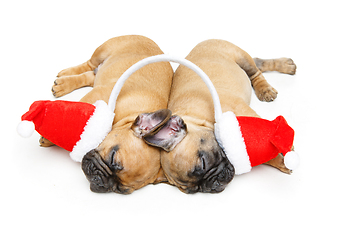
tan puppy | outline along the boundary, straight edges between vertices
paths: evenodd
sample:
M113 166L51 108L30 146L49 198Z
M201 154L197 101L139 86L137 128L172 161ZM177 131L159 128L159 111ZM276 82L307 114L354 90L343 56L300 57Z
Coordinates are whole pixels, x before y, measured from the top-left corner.
M148 65L134 73L125 83L117 100L115 112L115 117L112 130L98 147L85 155L82 161L82 168L91 185L91 190L95 192L105 192L112 191L127 194L148 184L163 181L163 176L160 164L160 150L147 145L141 138L148 130L167 121L172 113L167 110L156 111L160 109L166 109L173 75L172 67L167 61ZM123 36L109 40L96 49L90 60L80 65L63 70L59 73L52 90L55 97L60 97L78 88L85 86L93 86L92 90L79 101L92 103L100 99L107 102L114 85L120 76L131 66L142 59L155 55L163 54L159 47L150 39L140 36ZM40 142L42 146L48 146L52 143L41 137Z
M174 75L168 107L177 116L173 116L171 121L155 135L144 138L147 142L165 149L161 155L161 163L168 181L186 193L203 192L221 192L234 176L234 169L215 139L214 132L214 113L213 100L207 87L197 74L185 66L179 66ZM265 60L257 59L260 69L258 69L253 59L244 51L231 43L220 40L208 40L197 45L186 58L197 65L207 74L214 85L219 95L223 112L232 111L238 116L251 116L260 117L249 106L251 95L252 85L258 98L263 101L273 101L277 95L277 91L269 85L260 71L274 70L294 74L296 68L291 59ZM271 161L272 165L284 171L290 171L284 167L283 158L279 157Z

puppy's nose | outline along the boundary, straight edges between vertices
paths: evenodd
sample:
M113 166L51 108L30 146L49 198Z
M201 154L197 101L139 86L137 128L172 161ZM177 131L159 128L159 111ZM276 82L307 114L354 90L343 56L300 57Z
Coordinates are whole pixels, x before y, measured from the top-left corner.
M235 173L234 168L230 162L228 161L222 161L216 168L206 174L205 178L203 182L200 186L200 190L201 192L212 193L218 193L223 191L228 184L229 183L230 183L233 178Z
M96 150L92 150L86 154L83 159L81 165L83 171L86 177L90 183L90 189L94 192L102 193L110 191L112 186L112 181L111 177L112 173L110 169L103 161L99 153Z

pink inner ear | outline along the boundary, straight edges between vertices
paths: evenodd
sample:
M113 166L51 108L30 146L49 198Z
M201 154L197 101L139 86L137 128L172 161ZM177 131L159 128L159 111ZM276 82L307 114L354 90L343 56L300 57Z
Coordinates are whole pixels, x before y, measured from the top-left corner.
M175 133L175 132L179 132L181 129L182 124L181 123L181 119L175 116L171 117L171 118L169 122L170 124L169 123L169 128L171 128L171 131Z
M145 135L143 139L144 139L146 143L153 146L160 147L166 151L170 151L174 149L174 148L186 135L186 125L183 121L179 116L174 115L168 120L164 126L156 132Z
M170 136L175 135L177 131L173 126L172 128L173 123L171 121L171 123L162 128L157 134L156 132L156 137L160 139L166 139Z
M140 129L143 130L147 131L153 128L161 122L161 120L159 119L154 119L150 116L152 115L145 115L145 114L140 117L140 121L139 124L138 123Z
M137 137L141 138L146 135L159 130L159 128L165 124L169 119L171 115L171 111L167 109L163 109L152 113L145 113L141 114L136 118L131 127L134 133Z
M165 139L169 137L170 136L172 136L181 131L181 126L182 126L180 122L181 121L180 118L176 117L177 116L172 116L165 126L156 134L156 137L161 139Z

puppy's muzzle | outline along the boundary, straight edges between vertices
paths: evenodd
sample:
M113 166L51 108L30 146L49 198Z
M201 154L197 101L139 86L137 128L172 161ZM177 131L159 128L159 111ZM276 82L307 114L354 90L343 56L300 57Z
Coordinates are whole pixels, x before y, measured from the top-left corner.
M103 160L100 155L96 150L92 150L86 154L83 159L81 165L83 171L87 178L90 183L90 187L91 191L99 193L113 192L118 193L126 194L127 191L126 188L123 188L118 178L114 172Z
M228 161L222 161L217 167L213 168L207 172L204 176L202 181L199 186L200 187L199 191L201 192L208 193L218 193L223 191L228 184L233 179L234 175L234 168L232 164Z

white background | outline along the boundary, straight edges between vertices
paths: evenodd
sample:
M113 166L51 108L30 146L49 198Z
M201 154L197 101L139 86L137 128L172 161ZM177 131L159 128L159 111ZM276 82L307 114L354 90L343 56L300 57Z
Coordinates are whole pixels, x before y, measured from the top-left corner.
M38 1L5 1L0 8L1 35L0 40L1 87L1 119L0 232L1 239L138 239L142 238L181 239L330 239L359 239L359 170L360 166L359 147L359 77L358 73L360 50L358 2L354 1L193 1ZM87 61L95 49L109 38L129 34L141 34L153 39L165 53L185 57L198 42L211 38L225 39L241 47L254 57L266 58L291 57L299 67L295 76L267 72L264 76L280 93L273 103L260 103L253 94L252 106L263 118L272 119L282 114L296 131L295 147L301 158L301 165L291 176L267 166L258 166L249 173L235 178L222 193L186 195L174 187L164 184L148 186L129 195L92 193L78 163L72 162L67 152L57 147L39 148L37 132L29 139L20 139L15 130L21 116L35 100L54 99L50 90L59 70ZM84 88L62 98L68 100L77 100L91 89Z

